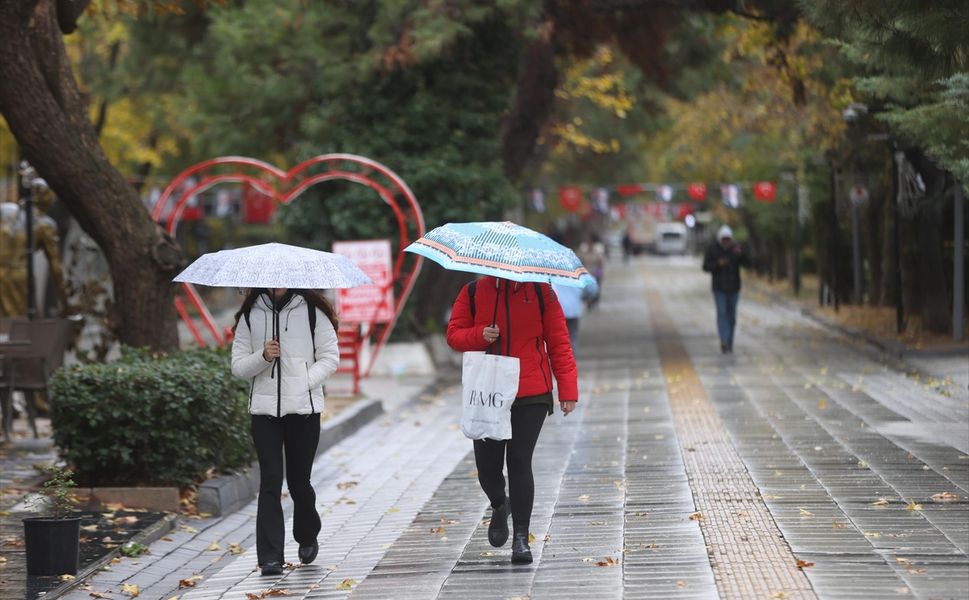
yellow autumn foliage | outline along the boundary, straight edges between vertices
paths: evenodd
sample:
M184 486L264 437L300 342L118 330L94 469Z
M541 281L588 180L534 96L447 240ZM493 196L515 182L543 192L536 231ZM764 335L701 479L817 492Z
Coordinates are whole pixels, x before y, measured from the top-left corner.
M718 35L728 42L721 58L737 76L734 81L720 84L688 101L666 98L664 106L673 125L649 141L649 172L658 179L725 181L744 177L752 170L796 168L806 152L821 152L834 146L843 134L841 108L851 100L849 80L826 81L822 73L825 67L826 50L818 46L820 34L804 22L798 23L789 38L780 39L770 23L734 20L719 28ZM793 87L799 83L803 86L804 104L797 102Z
M618 63L613 49L603 44L589 58L575 59L565 70L563 82L556 91L556 97L566 103L588 101L595 107L623 120L633 105L635 99L631 96L626 86L625 76ZM587 151L597 154L617 153L622 148L617 138L600 139L583 130L584 120L574 116L570 121L553 121L548 130L554 140L553 155L560 155L568 151L582 152Z

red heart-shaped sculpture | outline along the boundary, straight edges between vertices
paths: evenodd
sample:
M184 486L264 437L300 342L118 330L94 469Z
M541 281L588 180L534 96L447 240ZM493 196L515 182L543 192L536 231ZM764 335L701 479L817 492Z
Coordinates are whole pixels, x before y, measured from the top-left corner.
M221 183L247 183L279 203L288 204L313 185L326 181L339 180L351 181L371 187L392 210L398 223L399 245L392 273L392 285L396 287L392 321L385 323L376 323L377 309L371 322L362 324L377 339L368 364L360 373L367 376L380 350L386 342L414 285L422 263L421 257L403 251L410 241L425 234L425 225L420 205L405 182L386 166L361 156L349 154L329 154L313 157L286 171L259 160L232 156L208 160L189 167L173 179L156 202L151 217L157 222L166 217L166 230L173 236L190 197ZM201 316L204 323L217 344L224 345L226 340L216 325L204 301L191 284L183 284L184 291ZM206 345L180 298L176 298L176 308L199 344ZM166 213L166 208L174 197L174 206Z

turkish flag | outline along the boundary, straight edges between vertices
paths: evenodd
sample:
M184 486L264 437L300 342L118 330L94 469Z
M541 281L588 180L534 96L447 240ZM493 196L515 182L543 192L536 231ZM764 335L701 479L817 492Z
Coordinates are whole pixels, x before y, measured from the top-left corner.
M677 210L677 220L681 221L685 219L687 215L693 214L694 210L692 206L688 203L683 203L678 205Z
M696 201L705 201L707 194L707 186L703 183L692 183L688 185L687 191L690 198Z
M580 187L572 186L559 187L559 198L561 206L566 210L570 212L576 212L582 203L583 197L582 189Z
M639 184L623 184L615 186L616 192L621 196L626 197L639 194L643 192L644 190L643 186Z
M753 189L755 198L760 201L770 203L774 202L776 198L776 183L769 181L759 181L754 183L754 189Z

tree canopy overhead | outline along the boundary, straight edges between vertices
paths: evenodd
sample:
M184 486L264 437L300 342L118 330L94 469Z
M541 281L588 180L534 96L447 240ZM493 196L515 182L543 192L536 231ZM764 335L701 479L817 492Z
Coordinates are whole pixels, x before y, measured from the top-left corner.
M182 260L174 246L151 224L126 178L138 183L149 171L169 175L198 160L220 154L249 154L286 167L318 153L344 151L369 155L398 171L417 193L431 225L445 221L496 218L519 201L521 187L535 181L596 183L608 178L770 178L789 168L803 175L842 139L841 110L853 101L868 101L897 138L965 181L969 176L965 2L801 0L543 0L298 0L227 2L196 0L94 0L81 16L86 1L12 0L0 7L0 111L20 144L84 228L100 243L111 263L121 309L117 322L126 342L171 348L175 341L168 280ZM335 238L383 235L379 205L362 201L367 191L345 184L312 190L313 201L293 205L282 217L292 235L322 247ZM773 223L782 242L791 222ZM79 28L65 46L61 34Z

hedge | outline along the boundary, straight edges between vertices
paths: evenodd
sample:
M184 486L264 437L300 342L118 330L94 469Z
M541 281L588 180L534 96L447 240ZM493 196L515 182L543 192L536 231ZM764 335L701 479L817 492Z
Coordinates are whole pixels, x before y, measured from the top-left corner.
M53 440L74 470L78 483L89 486L154 485L183 485L202 479L209 470L220 472L248 464L254 459L249 434L248 383L231 375L227 351L199 349L164 355L152 354L146 351L126 349L118 361L105 364L79 365L61 369L53 376L51 384Z

